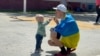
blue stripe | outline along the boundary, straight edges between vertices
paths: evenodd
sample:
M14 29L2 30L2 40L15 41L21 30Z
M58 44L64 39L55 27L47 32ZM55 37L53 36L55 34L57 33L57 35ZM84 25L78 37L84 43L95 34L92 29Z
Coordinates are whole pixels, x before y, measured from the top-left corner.
M67 17L66 15L65 20L61 21L61 23L55 27L55 31L59 32L62 36L68 36L76 33L79 32L78 26L77 25L74 19L71 15L72 14L67 14Z

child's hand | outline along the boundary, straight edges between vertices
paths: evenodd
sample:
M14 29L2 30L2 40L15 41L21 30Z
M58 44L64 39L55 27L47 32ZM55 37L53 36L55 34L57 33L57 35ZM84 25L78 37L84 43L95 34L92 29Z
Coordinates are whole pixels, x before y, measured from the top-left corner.
M51 28L50 31L54 31L54 28Z
M50 22L52 19L49 19Z

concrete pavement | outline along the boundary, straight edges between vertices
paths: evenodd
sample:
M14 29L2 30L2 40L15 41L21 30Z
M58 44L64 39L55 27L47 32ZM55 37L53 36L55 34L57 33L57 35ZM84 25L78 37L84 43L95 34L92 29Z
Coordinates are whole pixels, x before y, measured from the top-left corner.
M44 38L43 42L42 47L44 50L45 51L39 54L37 54L31 53L34 51L35 45L35 35L37 26L35 22L33 23L34 22L30 22L26 20L26 21L15 19L10 16L12 16L14 16L12 12L12 14L12 15L11 14L11 13L0 13L0 56L52 56L52 54L58 52L59 50L59 48L57 47L52 47L47 44L47 40L49 39L49 34L50 34L49 30L51 27L49 24L46 28L47 37ZM71 56L100 56L100 43L99 45L100 39L100 29L92 28L94 29L80 29L81 36L79 44L77 50L70 55Z

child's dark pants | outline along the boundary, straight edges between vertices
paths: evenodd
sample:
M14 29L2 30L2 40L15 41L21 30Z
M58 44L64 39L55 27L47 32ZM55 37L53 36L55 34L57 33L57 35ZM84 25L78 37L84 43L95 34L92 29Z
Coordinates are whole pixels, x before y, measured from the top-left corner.
M36 49L35 50L41 49L41 45L43 38L43 36L39 34L36 34Z

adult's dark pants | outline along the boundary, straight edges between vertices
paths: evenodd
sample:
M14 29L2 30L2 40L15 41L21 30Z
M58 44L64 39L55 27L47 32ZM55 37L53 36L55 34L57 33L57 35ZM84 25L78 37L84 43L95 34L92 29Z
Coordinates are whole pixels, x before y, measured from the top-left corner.
M60 39L61 36L60 33L57 32L57 39Z
M100 16L100 10L99 6L96 6L96 10L97 14L96 23L98 23Z

